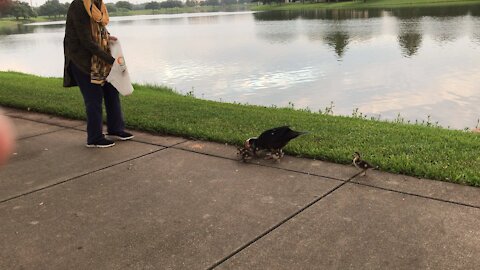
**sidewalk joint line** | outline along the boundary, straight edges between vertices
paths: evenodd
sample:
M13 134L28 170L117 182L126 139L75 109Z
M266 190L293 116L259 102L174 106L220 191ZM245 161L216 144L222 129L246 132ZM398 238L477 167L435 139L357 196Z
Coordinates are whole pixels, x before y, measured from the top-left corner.
M18 138L18 140L35 137L35 136L39 136L52 133L63 130L68 129L84 132L87 132L83 129L79 127L85 126L85 122L77 125L71 126L67 126L59 124L47 122L39 120L35 120L15 115L9 115L9 117L14 118L20 119L28 121L35 122L43 124L50 125L63 128L58 130L44 133L30 136L21 138ZM188 141L190 140L186 139L184 141L168 146L160 144L151 143L134 139L130 140L133 141L140 143L157 146L161 146L167 148L169 148L180 144ZM75 119L73 120L80 121L85 121L83 120L79 120ZM66 118L66 120L72 120L70 119ZM156 136L157 135L152 134L152 136ZM45 114L43 113L38 113L41 114Z
M399 190L385 188L373 185L356 182L352 181L359 176L362 172L357 173L355 174L347 180L322 175L314 173L310 173L302 171L292 170L294 169L283 168L270 166L266 164L252 163L248 164L259 166L281 170L302 174L311 176L324 178L332 180L346 182L350 182L356 184L384 190L406 195L407 195L429 199L447 203L455 204L468 207L480 209L480 206L473 205L455 201L441 199L439 198L431 197L419 194L406 192ZM219 158L228 160L237 161L239 160L233 158L229 158L213 154L198 152L194 150L179 148L175 148L173 149L181 150L198 154Z
M169 148L161 148L163 149L158 149L151 152L140 155L136 157L112 164L105 167L101 168L81 174L49 185L33 190L20 194L14 196L0 201L0 204L19 198L25 196L44 190L54 187L58 185L66 183L85 176L99 172L124 163L150 155L164 150Z
M38 134L22 137L17 138L18 141L22 140L29 139L41 136L55 133L60 131L67 130L65 129L67 128L63 127L57 130L51 131L50 131Z
M365 183L355 182L356 181L351 181L352 184L360 185L378 189L382 190L396 193L411 196L438 201L441 202L453 204L472 208L479 209L480 209L480 206L473 205L456 201L449 200L438 198L428 196L409 192L403 191L387 188L377 186Z
M324 198L333 193L352 180L357 176L363 172L356 173L357 174L345 181L335 187L322 195L288 216L262 233L243 245L236 249L232 252L220 260L216 262L211 266L206 269L211 270L217 267L234 256L250 246L262 238L275 230L304 211L312 206Z
M59 127L71 129L74 129L81 126L85 125L85 123L73 126L67 126L55 123L42 121L43 120L36 120L19 116L17 115L10 115L7 117L14 118L15 118L39 123ZM64 118L65 121L69 120L78 121L84 121L86 120L82 120L74 119ZM48 115L49 114L39 113L38 114ZM29 113L31 112L26 112ZM38 112L33 112L36 113Z
M155 146L159 146L167 148L173 148L173 147L186 142L189 140L187 139L184 140L186 141L183 141L173 144L169 146L155 143L148 142L140 140L134 138L134 139L130 140L138 143L139 143ZM176 147L175 149L177 149Z
M299 171L292 169L278 167L270 166L266 164L252 163L246 163L248 164L258 166L275 169L292 172L311 176L320 177L332 180L344 182L348 180L345 180L329 176L320 175L318 174L305 172L303 171ZM208 153L198 152L194 150L180 148L172 147L174 146L171 147L177 150L185 151L198 154L217 158L234 161L240 162L239 160L234 158L230 158L218 155ZM348 179L351 179L356 176L358 175L356 174L352 177Z
M346 180L329 176L322 175L314 173L310 173L308 172L295 170L293 169L276 167L270 166L266 164L253 164L255 165L264 167L268 168L272 168L280 170L288 171L289 172L293 172L306 175L309 176L319 177L337 181L345 182L349 180L348 179Z

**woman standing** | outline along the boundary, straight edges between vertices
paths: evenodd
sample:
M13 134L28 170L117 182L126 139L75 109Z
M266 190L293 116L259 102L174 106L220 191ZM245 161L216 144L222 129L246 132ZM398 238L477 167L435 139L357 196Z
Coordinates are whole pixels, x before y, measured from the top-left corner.
M126 67L123 58L114 59L111 55L108 43L117 39L110 35L106 28L109 18L106 7L102 0L74 0L70 5L67 15L64 43L65 64L64 69L64 87L79 86L84 100L87 117L87 147L109 147L116 144L111 139L128 140L134 138L132 134L124 131L124 123L118 90L106 80L113 64L118 64L121 70L125 71ZM103 133L102 104L104 99L107 116L107 139Z

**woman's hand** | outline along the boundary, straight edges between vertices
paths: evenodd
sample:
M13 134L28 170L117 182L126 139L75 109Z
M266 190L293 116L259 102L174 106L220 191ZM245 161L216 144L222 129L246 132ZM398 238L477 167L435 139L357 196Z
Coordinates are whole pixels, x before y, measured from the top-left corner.
M15 146L15 135L13 125L11 121L5 116L0 112L0 165L4 165L13 152L13 150Z
M116 61L118 64L121 71L121 72L125 72L126 68L126 64L123 56L121 56L117 58Z
M113 36L110 35L109 38L110 41L116 41L119 39L117 37Z

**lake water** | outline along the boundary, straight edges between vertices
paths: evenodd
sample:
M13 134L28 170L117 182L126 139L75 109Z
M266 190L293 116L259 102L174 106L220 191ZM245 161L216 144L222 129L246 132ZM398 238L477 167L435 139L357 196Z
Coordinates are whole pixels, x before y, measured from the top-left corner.
M445 127L460 129L475 127L480 116L480 5L450 8L374 10L325 10L256 13L248 12L138 16L113 18L108 30L121 40L132 79L136 82L165 85L184 93L192 91L195 96L206 99L282 107L294 104L294 108L308 108L313 111L322 110L333 102L333 113L339 115L350 115L354 109L365 114L383 119L395 119L398 115L410 121L430 119ZM0 70L13 70L45 76L61 77L63 73L63 49L64 23L25 26L0 34Z

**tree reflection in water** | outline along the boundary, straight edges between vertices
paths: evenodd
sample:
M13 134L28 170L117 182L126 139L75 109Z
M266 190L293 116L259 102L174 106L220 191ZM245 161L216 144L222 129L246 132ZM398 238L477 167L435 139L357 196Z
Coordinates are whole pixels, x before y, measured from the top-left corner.
M375 19L380 20L386 17L393 17L396 21L398 34L397 38L402 55L409 58L415 56L421 47L424 33L426 31L439 43L451 42L463 33L461 24L451 22L466 15L473 16L480 16L480 5L468 5L466 6L409 8L391 9L362 9L358 10L348 9L326 9L291 11L276 11L255 13L254 18L259 21L312 20L320 20L325 21L323 28L318 25L314 27L309 23L307 33L309 39L320 41L332 48L337 57L341 60L348 48L348 44L353 41L366 41L374 37L371 31L382 31L371 27L362 29L361 24L364 19ZM274 33L262 33L261 37L276 43L287 43L293 41L298 34L290 29L280 28ZM472 26L473 39L480 42L480 26ZM425 29L422 24L423 20L428 20L429 29Z

